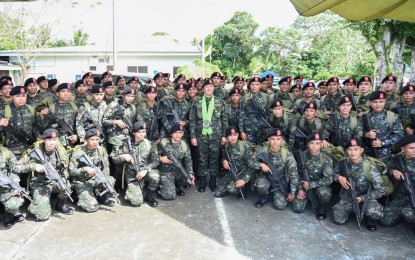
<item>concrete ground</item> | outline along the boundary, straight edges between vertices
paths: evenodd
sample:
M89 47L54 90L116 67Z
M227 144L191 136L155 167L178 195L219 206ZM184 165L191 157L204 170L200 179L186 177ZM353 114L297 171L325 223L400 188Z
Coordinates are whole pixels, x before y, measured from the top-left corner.
M275 210L269 203L260 210L253 206L258 197L251 193L245 203L230 195L220 199L214 198L211 192L200 193L193 187L184 197L180 197L173 201L164 201L159 198L159 207L155 208L145 205L138 208L131 207L122 199L122 204L113 208L103 207L96 213L84 213L77 207L74 215L68 216L55 212L49 221L37 223L29 213L26 222L16 224L13 228L6 230L1 225L0 232L0 259L164 259L331 259L415 259L415 238L411 225L405 223L392 228L378 227L378 231L370 232L363 226L360 232L354 219L344 226L336 226L329 218L323 221L317 221L309 208L304 214L293 213L290 206L284 211Z

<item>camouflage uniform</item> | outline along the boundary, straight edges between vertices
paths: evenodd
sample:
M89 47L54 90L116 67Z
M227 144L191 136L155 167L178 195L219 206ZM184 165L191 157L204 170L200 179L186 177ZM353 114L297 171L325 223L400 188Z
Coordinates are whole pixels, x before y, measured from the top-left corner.
M24 200L21 196L17 195L12 195L12 191L10 187L5 185L0 187L0 200L4 207L6 212L15 215L18 213L19 207L23 205ZM0 171L7 171L7 175L12 179L18 183L20 181L19 177L15 174L16 158L12 152L6 148L0 146Z
M147 170L148 172L142 181L148 182L148 189L152 191L156 191L160 181L160 174L157 168L159 164L159 157L156 145L151 143L148 139L145 139L138 143L132 141L132 148L138 159L141 170ZM118 149L113 150L110 156L118 167L122 167L125 175L124 178L127 185L127 189L125 195L125 199L130 201L133 206L140 206L143 202L143 198L142 187L140 187L141 180L140 182L136 177L137 173L133 168L131 163L126 163L123 158L123 154L129 154L128 147L125 145Z
M370 129L367 128L364 117L369 116L371 129L376 129L376 136L382 143L382 147L378 148L374 148L377 150L377 157L373 154L369 154L370 152L369 146L368 142L371 141L366 138L368 141L365 147L365 153L372 156L382 160L385 162L389 161L391 156L392 145L396 144L404 135L403 130L402 124L398 116L394 114L393 123L390 125L387 119L387 112L388 111L384 110L378 113L370 111L359 118L359 124L358 122L357 132L358 136L365 138L366 134Z
M308 150L302 152L304 157L305 162L305 166L308 171L310 179L309 186L310 189L314 189L320 206L324 207L329 204L332 196L332 192L331 185L333 181L333 162L331 158L321 152L316 156L312 156ZM293 208L294 212L300 213L305 211L307 205L307 201L312 199L308 197L304 199L299 199L295 198L293 202ZM303 189L303 185L300 181L298 189L299 190ZM300 176L300 180L305 180L305 176Z
M295 100L295 98L292 93L285 93L279 92L274 98L274 99L278 99L282 101L283 103L283 107L289 109L291 109L293 107Z
M33 202L29 205L28 209L30 213L40 220L48 220L51 214L51 203L50 199L52 193L58 193L58 200L65 200L67 196L64 191L61 191L57 183L46 178L44 173L39 173L35 171L36 164L41 164L33 160L28 155L28 150L19 160L16 167L16 172L20 174L23 173L31 173L32 175L30 182L31 191L33 198ZM68 155L62 144L58 143L54 152L46 152L43 141L39 141L34 144L34 147L37 147L42 154L46 161L50 163L55 170L60 174L65 181L67 186L70 188L68 169L68 164L69 162Z
M321 98L320 102L321 106L320 108L322 111L335 112L337 109L337 100L341 97L343 96L340 91L334 95L328 94Z
M323 125L325 124L324 120L316 116L312 123L308 123L306 119L302 116L298 122L297 127L307 136L313 133L317 133L321 134L321 133L323 129ZM294 147L297 149L301 150L305 150L306 148L306 140L298 135L297 134Z
M285 163L282 159L282 151L283 147L275 154L270 151L268 142L262 147L260 147L257 153L268 153L271 164L276 168L276 174L278 174L283 182L284 192L277 190L273 192L273 206L277 209L282 210L286 208L287 202L286 193L296 194L298 183L298 179L297 164L292 153L286 150L286 159ZM257 177L254 183L254 185L260 195L264 195L269 194L269 190L271 187L271 183L266 175L271 173L265 173L261 172ZM259 162L256 162L256 169L260 169Z
M163 110L163 105L162 107L161 101L157 101L153 107L150 107L150 106L146 99L144 99L139 103L138 108L140 111L144 121L146 122L148 131L152 131L150 129L152 120L156 117L157 122L157 126L153 131L153 138L149 141L154 141L159 139L160 135L160 118L162 114ZM161 106L158 109L158 114L156 114L157 112L157 106ZM147 139L149 136L149 132L147 132Z
M353 98L355 98L355 102L357 107L357 111L360 112L364 112L370 110L369 100L368 98L370 94L366 95L368 96L364 96L358 95Z
M75 103L77 107L79 107L83 105L83 104L87 102L91 102L92 100L91 96L88 94L83 95L85 96L79 96L79 94L75 93L77 94L72 95L71 97L71 101Z
M225 144L226 148L227 147L230 158L235 164L238 171L237 174L238 179L241 179L248 183L254 174L255 170L255 161L253 157L253 150L251 144L245 141L238 141L235 145ZM215 191L215 196L218 197L224 196L226 192L233 194L239 193L239 190L235 186L235 182L233 178L229 172L226 172L218 181L218 185Z
M254 94L250 92L241 99L241 104L242 108L240 114L238 126L240 131L245 133L247 137L247 140L255 145L260 145L263 143L264 135L263 131L264 127L264 123L262 123L258 115L259 114L253 103L250 99L255 99L257 105L264 111L268 114L270 104L272 101L268 95L263 93L258 93Z
M279 129L283 132L284 140L289 140L287 141L286 141L290 147L294 147L295 141L295 133L297 129L297 122L295 117L290 113L285 111L282 118L276 118L273 113L272 115L271 113L270 119L270 123L273 128Z
M186 131L185 132L185 136L187 136L186 141L189 142L188 138L189 120L190 103L189 103L185 100L184 100L180 102L176 99L171 99L170 103L172 107L178 114L181 120L182 120L186 123L185 127ZM163 112L161 120L162 124L161 131L162 137L169 137L168 133L172 126L177 123L174 118L172 110L168 106L164 100L163 107Z
M365 215L376 221L382 217L383 217L383 206L376 201L384 195L384 184L381 175L376 166L371 163L370 170L371 182L364 175L363 163L364 161L363 157L358 164L354 164L348 161L348 166L351 177L355 184L357 196L361 196L363 200L369 199L365 213ZM334 223L341 224L346 223L350 215L353 211L353 207L348 195L349 191L342 188L339 202L333 206ZM338 181L338 178L340 174L340 170L338 166L334 169L334 180ZM372 189L368 198L365 198L369 188L369 185L372 185Z
M415 114L415 102L409 105L402 102L400 102L396 107L391 110L393 112L399 115L400 120L402 121L403 127L404 129L409 126L411 126L412 123L415 123L415 122L410 122L412 121L411 116L412 118ZM412 127L414 127L413 124Z
M216 98L220 98L222 100L227 100L229 97L226 89L225 89L221 87L215 87L213 94L215 97Z
M99 204L95 196L100 193L97 191L101 188L99 184L96 183L95 176L89 178L87 173L85 169L86 165L78 159L83 155L86 154L90 157L92 162L93 162L94 166L98 167L109 180L112 185L114 185L114 180L109 174L109 168L108 155L106 151L102 146L98 146L96 150L89 150L86 145L80 145L75 147L72 153L70 161L69 169L69 173L71 177L74 188L79 199L77 205L79 206L87 212L94 212L98 210Z
M219 163L220 145L221 139L224 135L225 130L228 126L228 115L226 111L224 103L221 99L215 98L214 101L214 108L210 126L214 132L210 135L202 135L203 124L202 109L202 100L200 100L191 107L189 118L190 124L190 138L197 138L198 144L197 143L198 163L198 176L216 176L219 170ZM207 107L211 99L212 98L206 98Z
M161 197L167 200L174 200L176 196L176 187L183 185L187 185L186 179L184 177L181 173L176 171L174 167L170 165L160 163L158 167L160 174L160 192ZM173 144L170 138L165 138L161 140L162 145L163 144L167 151L177 158L177 160L181 163L188 173L193 174L192 161L189 148L185 141L181 140L181 142L177 144ZM162 151L159 150L158 152L162 155Z
M307 102L306 102L304 98L302 98L295 101L292 108L294 114L295 113L296 113L300 115L303 115L304 109L309 102ZM320 108L320 100L313 98L310 102L314 102L316 103L318 108Z
M47 100L51 102L53 102L57 100L57 96L52 92L48 89L46 91L42 93L43 92L38 91L38 93L39 97L43 100Z
M118 102L119 99L114 95L114 96L111 97L113 98L107 98L105 95L103 101L104 102L108 105L109 105L113 102Z
M384 216L378 221L384 226L392 226L398 223L402 216L406 222L415 223L415 209L413 208L409 199L409 195L408 190L403 180L397 181L399 185L395 187L395 192L392 196L392 200L388 202L385 206L384 211ZM403 156L404 163L408 170L408 175L413 187L415 187L415 160L411 159L407 159ZM393 170L400 170L396 165L392 165L389 169L389 175L393 177ZM400 157L400 154L396 155Z
M28 93L27 95L27 99L26 104L30 105L35 108L45 99L41 98L43 97L37 93L34 97L31 97Z
M227 103L226 101L226 109L229 117L228 121L228 125L231 126L238 126L240 115L241 109L242 111L241 105L237 106L239 107L234 108L231 103Z
M361 136L357 136L357 132L356 131L358 123L358 118L351 115L346 119L337 112L334 114L330 115L329 119L323 126L321 137L322 139L327 141L331 143L335 146L344 146L344 144L350 141L353 137L357 137L361 138ZM333 117L337 117L340 136L336 136L335 125Z
M84 109L90 112L94 118L100 125L104 132L104 130L103 125L102 125L104 114L107 108L107 106L105 102L97 103L94 101L89 101L91 102L86 102L79 106L81 112ZM78 114L76 118L76 130L80 143L83 143L84 141L85 134L89 129L96 128L93 124L92 120L91 120L87 118L83 115L79 113ZM103 133L101 134L105 134L107 133Z
M156 88L157 96L157 100L160 100L166 97L172 96L171 95L171 93L168 88L162 87L164 88L160 89L158 87Z
M401 98L398 92L394 92L390 95L386 95L385 98L386 100L385 109L390 110L395 108L400 101L401 103Z

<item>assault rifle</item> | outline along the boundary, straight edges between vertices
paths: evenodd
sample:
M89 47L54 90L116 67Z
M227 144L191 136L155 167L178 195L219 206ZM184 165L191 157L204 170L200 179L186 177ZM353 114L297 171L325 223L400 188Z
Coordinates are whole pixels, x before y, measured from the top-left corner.
M311 181L309 172L305 163L304 155L302 151L294 151L294 155L297 160L298 164L298 169L301 174L308 183ZM316 216L317 216L317 212L319 207L318 202L315 196L313 188L309 188L307 191L307 196L310 198L313 211L315 215Z
M79 159L80 161L89 167L93 168L95 171L95 179L98 185L99 184L100 184L104 186L105 190L98 195L102 196L108 192L110 192L117 201L119 204L120 202L118 198L119 194L118 194L109 180L99 168L94 165L91 159L87 154L83 154Z
M0 172L0 186L2 186L9 185L11 189L17 192L21 195L26 198L31 202L33 202L32 198L30 196L29 192L27 191L23 188L15 181L8 175L6 170L4 170ZM15 194L11 193L8 198L4 199L7 200Z
M20 139L21 140L22 140L27 144L32 144L36 141L31 134L29 134L22 129L14 126L14 123L13 123L9 121L7 128L9 128L10 132Z
M296 131L294 133L295 136L298 141L296 141L296 142L298 146L298 150L305 150L306 145L305 144L305 143L307 136L301 129L297 127Z
M273 189L269 192L271 193L276 191L280 191L285 197L288 193L285 188L286 184L281 177L277 172L275 168L271 163L269 158L269 154L264 152L260 152L257 156L258 161L263 163L267 165L270 169L271 171L270 173L266 173L266 175L270 182Z
M49 111L47 115L45 116L50 118L52 122L56 123L59 127L62 132L69 136L74 135L76 134L72 127L62 118L57 118L57 116L49 109ZM47 102L36 107L36 111L39 112L44 108L49 108L48 104Z
M257 103L254 98L251 98L250 100L255 109L256 109L259 120L263 123L266 128L272 128L272 127L268 121L266 120L267 116L267 114L265 110L260 107Z
M334 124L333 131L334 129L332 141L335 146L341 146L342 144L342 137L341 130L339 125L339 121L337 115L337 113L333 113L331 116L333 124Z
M171 153L161 144L161 142L157 144L157 146L162 152L162 154L166 155L171 162L172 162L171 166L172 166L178 171L190 182L192 182L192 180L191 176L183 166L179 160Z
M141 159L139 154L138 158L132 147L131 139L127 137L126 137L125 141L127 146L128 152L133 159L133 162L130 162L131 165L133 169L136 173L139 173L141 170L141 166L140 168ZM144 184L143 181L144 180L139 180L140 188L142 189Z
M369 147L371 155L376 158L378 158L377 148L373 147L372 146L372 139L366 138L365 136L366 144ZM365 127L368 131L372 130L369 114L368 112L367 114L363 115L364 123Z
M127 126L129 130L132 130L132 127L133 125L131 121L125 114L125 108L123 107L119 104L117 104L117 106L115 108L115 112L114 114L117 120L122 120Z
M230 156L229 152L226 146L224 146L224 159L228 161L229 167L228 173L230 174L234 181L235 182L239 180L238 175L237 177L238 171L238 170L234 161ZM243 200L245 201L245 198L243 192L241 188L239 188L240 193Z
M158 123L159 118L160 108L161 108L160 101L156 101L156 110L155 114L151 120L150 125L148 131L148 138L150 141L154 141L158 139L158 137L155 137L155 133L159 130L159 121Z
M57 183L60 190L65 192L68 198L73 202L73 200L71 197L72 191L68 186L65 179L54 169L50 162L46 161L42 154L38 148L36 148L31 151L28 154L29 157L35 160L44 166L45 170L45 177L48 179Z
M415 191L412 182L411 178L409 176L409 170L405 164L404 161L403 156L402 154L398 154L394 159L400 171L403 173L404 177L404 181L406 189L409 194L409 198L411 205L411 207L415 209Z
M96 120L96 119L91 113L91 112L85 109L81 109L80 113L88 120L92 121L93 126L99 131L103 139L104 137L105 139L105 135L100 123Z
M165 98L164 100L163 98L163 103L170 109L174 119L174 123L176 124L180 122L181 118L177 111L173 107L170 102L169 98Z

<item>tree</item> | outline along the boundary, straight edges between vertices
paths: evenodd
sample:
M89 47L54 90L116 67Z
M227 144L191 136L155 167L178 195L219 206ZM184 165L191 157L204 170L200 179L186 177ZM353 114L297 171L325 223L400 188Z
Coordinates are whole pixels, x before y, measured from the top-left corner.
M221 71L218 66L205 62L203 62L199 60L195 60L193 64L180 67L177 71L177 75L174 75L175 77L180 74L185 74L187 78L192 78L190 77L196 78L209 76L214 72L219 71L217 72L221 72Z
M89 37L88 33L84 32L82 28L78 28L80 29L75 30L73 38L73 46L84 46L88 44L88 41Z

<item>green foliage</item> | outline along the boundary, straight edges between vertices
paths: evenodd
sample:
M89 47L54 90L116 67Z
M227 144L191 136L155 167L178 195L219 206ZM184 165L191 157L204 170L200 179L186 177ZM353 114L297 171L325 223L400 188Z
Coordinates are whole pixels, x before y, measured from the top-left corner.
M187 79L192 77L194 78L210 76L213 72L217 72L215 71L221 72L221 71L217 65L214 65L207 62L203 62L199 60L195 60L193 64L180 67L177 71L177 75L173 76L176 77L180 74L185 74Z

